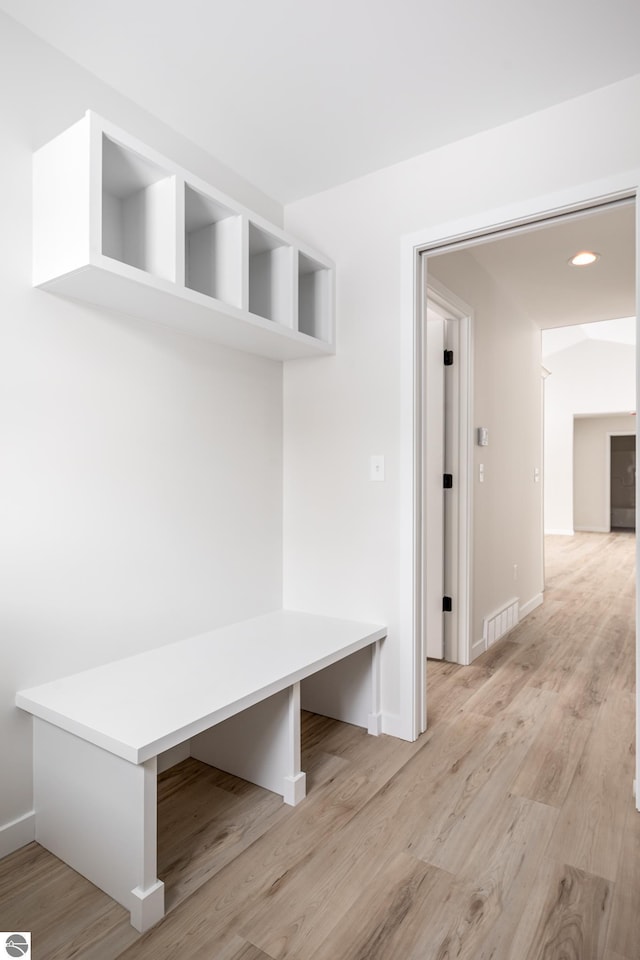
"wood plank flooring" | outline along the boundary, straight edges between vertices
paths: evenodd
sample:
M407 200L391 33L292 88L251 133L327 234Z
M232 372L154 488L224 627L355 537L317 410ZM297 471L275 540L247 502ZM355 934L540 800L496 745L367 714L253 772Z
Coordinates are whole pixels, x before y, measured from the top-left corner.
M189 759L161 776L159 786L159 875L165 880L168 912L163 922L141 937L130 927L127 912L35 843L0 861L0 929L32 931L34 960L454 960L638 960L640 956L640 818L631 795L634 772L634 535L583 534L548 538L546 602L469 668L430 661L428 668L429 730L414 745L387 737L373 738L356 728L310 714L304 717L304 763L310 787L306 801L292 810L266 791Z

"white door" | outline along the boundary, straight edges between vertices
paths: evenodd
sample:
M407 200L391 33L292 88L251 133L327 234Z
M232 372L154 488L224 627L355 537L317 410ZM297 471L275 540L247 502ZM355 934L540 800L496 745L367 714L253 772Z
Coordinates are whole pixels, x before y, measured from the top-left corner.
M445 437L444 420L445 398L445 375L444 358L446 327L445 318L428 303L426 315L425 348L425 452L424 456L425 494L429 506L425 520L424 561L425 591L424 624L427 658L444 659L443 597L444 593L444 502L443 476L445 471Z

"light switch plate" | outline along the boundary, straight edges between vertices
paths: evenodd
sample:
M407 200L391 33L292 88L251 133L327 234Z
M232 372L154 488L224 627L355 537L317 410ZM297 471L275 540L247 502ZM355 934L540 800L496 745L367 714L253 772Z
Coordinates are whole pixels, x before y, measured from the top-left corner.
M385 459L383 455L372 455L370 458L370 475L369 479L372 481L384 481L385 477Z

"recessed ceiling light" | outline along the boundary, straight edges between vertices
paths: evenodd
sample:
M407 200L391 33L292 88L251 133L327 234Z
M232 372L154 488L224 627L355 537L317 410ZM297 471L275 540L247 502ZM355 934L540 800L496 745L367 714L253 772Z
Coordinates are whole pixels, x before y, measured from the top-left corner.
M570 264L576 266L584 266L592 264L600 258L599 254L592 251L580 251L573 256L569 261Z

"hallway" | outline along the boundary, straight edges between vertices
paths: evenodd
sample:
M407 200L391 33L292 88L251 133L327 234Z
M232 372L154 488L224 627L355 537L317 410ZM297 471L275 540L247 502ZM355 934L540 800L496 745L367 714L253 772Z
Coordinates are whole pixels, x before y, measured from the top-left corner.
M161 924L142 937L129 926L126 912L34 843L0 862L0 927L32 931L35 959L130 960L426 960L637 960L640 947L640 815L634 809L634 535L581 534L547 539L547 589L543 606L470 667L429 662L429 731L415 743L369 737L359 729L308 714L305 718L305 761L309 776L309 797L296 809L286 808L275 795L189 760L162 775L159 793L160 873L167 883L169 914Z

